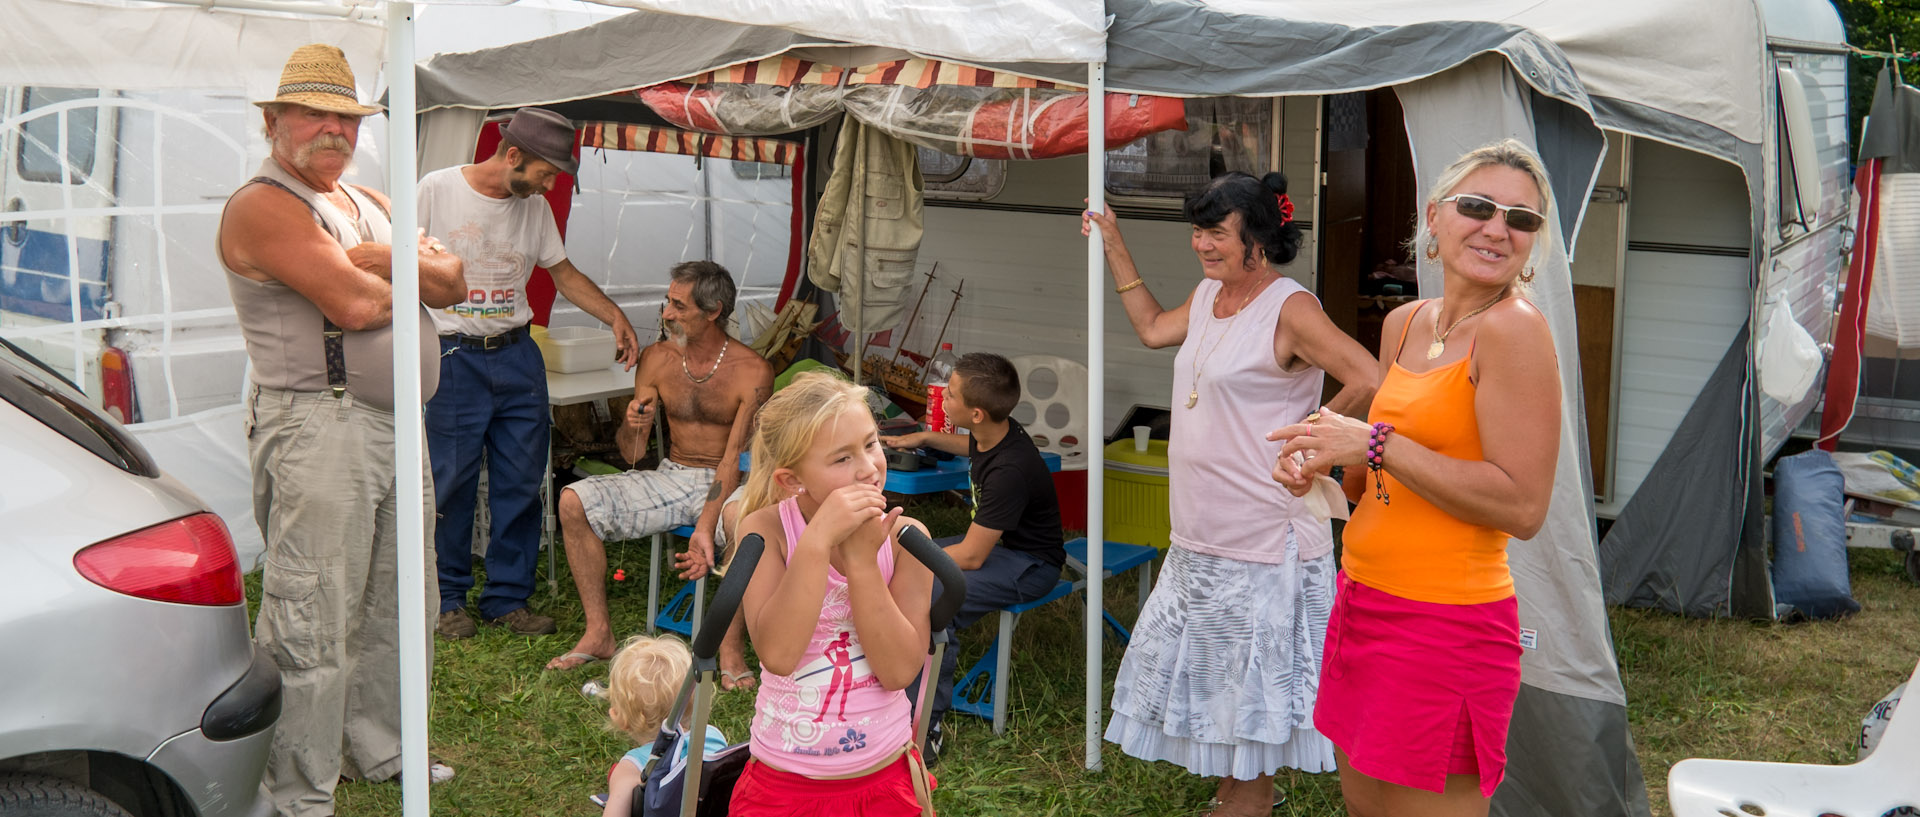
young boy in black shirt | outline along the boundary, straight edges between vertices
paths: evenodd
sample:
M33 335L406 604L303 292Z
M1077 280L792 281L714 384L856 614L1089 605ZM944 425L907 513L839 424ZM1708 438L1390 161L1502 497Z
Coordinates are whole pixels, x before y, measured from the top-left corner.
M956 428L966 429L970 434L922 432L881 439L891 448L929 447L969 457L974 516L966 534L955 541L942 540L948 554L965 573L967 596L947 633L948 644L931 704L927 761L938 759L942 718L950 705L958 659L957 631L1002 608L1041 597L1055 587L1066 558L1059 507L1051 474L1027 431L1008 416L1019 401L1021 392L1017 371L1005 357L985 353L962 355L949 379L944 401L946 414Z

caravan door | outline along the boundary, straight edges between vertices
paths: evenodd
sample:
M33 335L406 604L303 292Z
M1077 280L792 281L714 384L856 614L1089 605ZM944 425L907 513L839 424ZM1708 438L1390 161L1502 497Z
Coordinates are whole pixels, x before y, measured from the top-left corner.
M18 86L0 89L5 118L0 120L0 156L5 161L0 177L0 208L6 212L0 243L0 325L11 328L100 319L108 302L107 267L111 220L104 210L114 203L115 153L111 137L114 111L100 105L101 91L90 89ZM74 349L70 336L32 338L19 345L85 386L99 374L86 372L85 360L97 357L98 332L81 344L89 349Z

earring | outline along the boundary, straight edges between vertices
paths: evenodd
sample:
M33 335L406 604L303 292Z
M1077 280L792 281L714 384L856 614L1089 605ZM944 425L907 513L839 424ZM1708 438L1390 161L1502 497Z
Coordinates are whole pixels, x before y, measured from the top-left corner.
M1534 267L1530 265L1518 276L1520 283L1525 284L1531 284L1537 275Z
M1430 231L1426 236L1423 254L1427 261L1434 261L1438 259L1439 253L1437 245L1437 236Z
M804 495L806 491L803 485L795 490L796 495Z

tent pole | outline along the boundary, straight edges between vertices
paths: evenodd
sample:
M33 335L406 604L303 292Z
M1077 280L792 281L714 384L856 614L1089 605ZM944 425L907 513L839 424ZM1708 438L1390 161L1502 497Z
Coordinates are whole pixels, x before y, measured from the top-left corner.
M423 411L420 376L419 269L415 234L417 225L414 7L409 1L389 4L386 71L389 88L388 127L388 188L391 200L393 353L397 516L397 559L402 751L402 813L408 817L424 817L428 814L427 621L425 527L422 421Z
M1104 294L1107 287L1102 234L1097 228L1089 233L1087 275L1087 336L1089 381L1087 395L1088 480L1087 499L1088 577L1086 613L1086 688L1085 717L1086 769L1100 771L1103 661L1102 646L1103 627L1104 509L1103 481L1104 465L1104 436L1095 433L1104 427ZM1087 109L1088 209L1104 211L1105 79L1103 62L1088 63Z

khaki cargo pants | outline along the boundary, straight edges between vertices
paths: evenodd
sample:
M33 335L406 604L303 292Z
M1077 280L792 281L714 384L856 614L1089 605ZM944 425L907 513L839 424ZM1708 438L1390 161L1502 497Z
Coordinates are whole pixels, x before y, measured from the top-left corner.
M397 602L397 505L393 413L357 402L354 397L253 387L249 392L248 432L255 514L266 540L263 592L253 638L280 666L284 687L281 714L272 743L265 780L279 813L293 817L333 814L333 792L340 777L379 780L392 778L400 768L400 696ZM425 476L426 543L433 542L434 496L430 472L422 461ZM426 602L437 609L437 583L430 545L425 551ZM429 668L433 641L427 632Z

